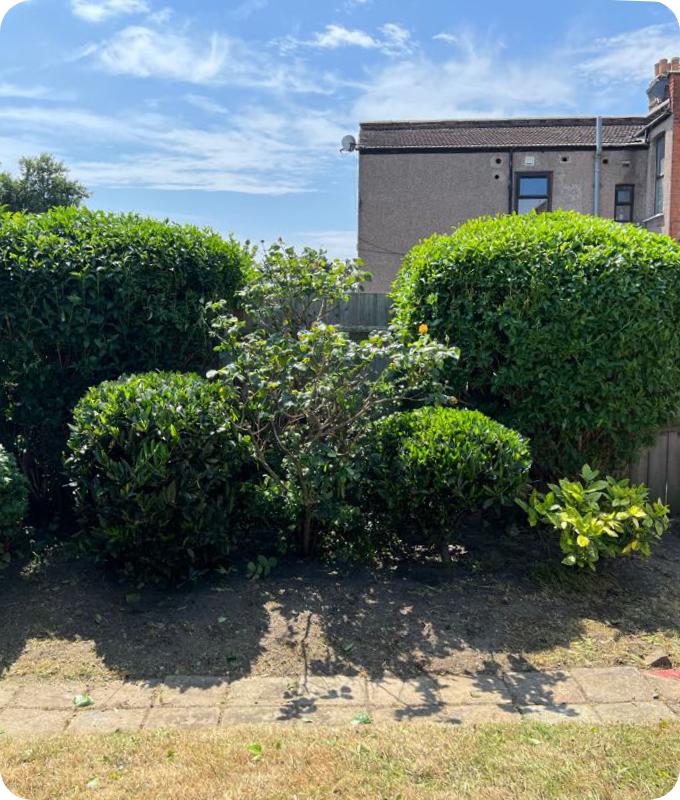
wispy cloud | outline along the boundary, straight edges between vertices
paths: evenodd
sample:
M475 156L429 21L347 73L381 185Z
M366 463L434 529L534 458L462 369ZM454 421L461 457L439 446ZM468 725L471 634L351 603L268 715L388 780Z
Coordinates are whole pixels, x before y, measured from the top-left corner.
M235 19L240 20L246 19L269 6L269 0L244 0L230 12L230 16Z
M289 52L298 48L310 48L322 50L335 50L348 47L354 47L366 50L375 50L390 55L398 55L410 52L413 46L410 32L402 26L395 23L387 23L380 27L377 33L373 34L361 29L352 29L340 24L329 24L321 31L314 33L309 39L300 39L293 37L288 37L280 42L283 52Z
M191 105L201 110L211 114L229 114L229 109L211 98L204 95L192 94L188 94L184 96L184 100Z
M652 77L652 67L660 58L673 56L680 52L680 35L675 24L649 26L612 37L598 39L586 47L575 49L573 55L577 62L576 67L579 75L600 84L625 83Z
M112 74L147 78L166 79L200 85L218 85L254 88L284 93L324 94L329 92L334 82L334 77L317 70L312 71L301 60L293 58L275 60L263 48L234 37L215 32L205 36L191 35L187 28L172 29L166 19L157 24L128 26L108 39L87 49L82 55L93 58L99 67Z
M225 37L213 33L205 42L193 42L184 35L142 26L129 26L97 48L96 55L101 66L113 74L124 74L147 78L154 77L185 81L198 84L214 82L222 75L233 48L232 42Z
M68 159L77 176L91 186L125 187L132 186L171 190L187 189L279 195L313 190L313 177L334 158L338 158L337 143L343 131L324 113L294 108L277 113L258 107L250 107L231 118L229 126L219 125L202 127L178 125L176 118L160 114L140 114L132 111L119 115L108 115L64 107L51 108L35 105L6 107L0 117L0 136L13 134L35 142L49 142L49 149L62 140L82 156ZM112 149L119 154L115 159L105 160L98 155Z
M574 84L548 68L542 68L536 57L526 62L508 57L501 41L480 41L470 32L440 35L450 46L441 60L421 53L389 63L374 73L354 104L353 116L361 120L380 119L410 119L515 116L530 113L557 113L575 105L577 94Z
M125 15L148 12L150 8L146 0L71 0L71 7L74 14L87 21L95 23L103 22L112 18Z

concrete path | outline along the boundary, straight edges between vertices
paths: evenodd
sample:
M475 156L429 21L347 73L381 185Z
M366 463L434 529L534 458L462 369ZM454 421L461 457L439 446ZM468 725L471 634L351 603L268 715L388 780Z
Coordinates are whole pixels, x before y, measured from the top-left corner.
M427 676L405 681L390 676L377 680L346 676L306 676L295 678L249 678L234 682L208 677L169 677L163 681L115 682L91 686L0 681L0 734L7 736L103 733L124 730L220 727L259 724L302 724L332 726L430 721L453 724L516 723L526 720L551 723L569 722L602 723L653 723L663 720L680 720L680 673L642 672L632 667L465 676Z

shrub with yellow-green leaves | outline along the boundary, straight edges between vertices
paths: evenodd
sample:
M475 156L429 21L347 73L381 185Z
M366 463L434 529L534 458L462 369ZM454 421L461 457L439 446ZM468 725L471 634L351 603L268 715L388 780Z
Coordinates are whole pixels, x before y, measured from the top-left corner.
M669 528L669 508L659 501L650 502L648 489L643 485L631 485L628 480L617 480L612 477L600 478L599 473L586 465L581 472L581 480L571 481L564 479L557 484L550 484L548 493L533 492L527 503L520 499L516 501L527 513L531 527L541 524L553 527L560 535L560 545L565 556L562 563L568 566L588 567L593 570L600 559L638 554L649 557L652 547Z

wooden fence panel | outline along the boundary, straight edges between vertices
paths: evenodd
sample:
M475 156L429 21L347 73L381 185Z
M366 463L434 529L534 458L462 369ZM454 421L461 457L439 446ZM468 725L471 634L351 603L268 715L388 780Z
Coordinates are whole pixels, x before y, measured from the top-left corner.
M388 327L391 313L391 301L387 295L378 293L360 293L351 296L348 302L338 305L331 316L332 321L350 332L360 333Z
M666 430L660 431L654 444L649 448L642 452L637 463L631 466L630 473L631 480L636 483L644 483L649 487L651 499L655 500L660 499L669 505L674 516L680 515L680 427L673 427Z

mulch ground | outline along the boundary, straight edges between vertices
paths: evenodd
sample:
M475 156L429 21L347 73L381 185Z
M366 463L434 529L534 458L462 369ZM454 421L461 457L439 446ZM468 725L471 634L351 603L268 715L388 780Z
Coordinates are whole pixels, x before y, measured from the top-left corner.
M342 570L296 561L283 562L265 581L248 581L243 564L230 574L209 576L199 584L172 591L134 587L90 562L66 560L58 554L40 564L14 566L0 576L0 676L18 678L97 680L158 677L169 674L229 676L282 676L309 673L360 675L376 678L388 672L407 679L425 672L439 674L579 666L641 665L647 655L661 649L680 667L680 535L671 533L649 561L623 560L607 564L598 575L571 572L556 565L560 559L538 547L531 533L511 540L490 530L475 534L451 568L432 562L391 564L380 569L356 568Z

